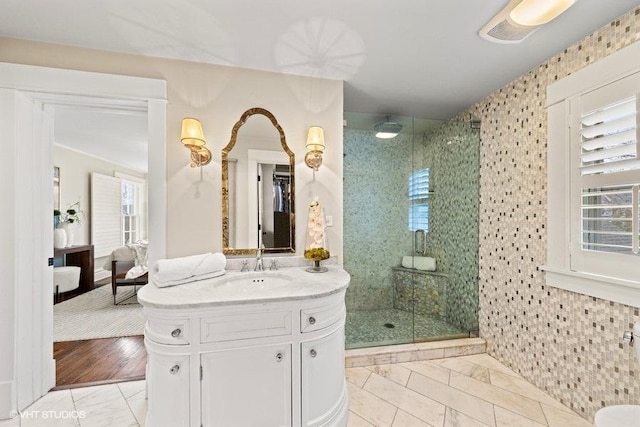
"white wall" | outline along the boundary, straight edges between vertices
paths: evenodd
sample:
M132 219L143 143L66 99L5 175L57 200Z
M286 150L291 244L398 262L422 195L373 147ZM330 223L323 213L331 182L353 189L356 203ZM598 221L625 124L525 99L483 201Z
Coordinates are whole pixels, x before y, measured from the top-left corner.
M91 175L94 172L114 177L114 172L121 172L146 180L146 175L95 157L54 144L54 165L60 168L60 205L62 212L75 202L80 201L80 208L84 213L84 218L75 231L74 240L74 245L90 244L91 201L90 197Z
M273 113L284 130L288 144L296 156L296 246L298 256L304 252L304 233L308 206L316 195L324 205L327 215L333 216L334 226L327 231L331 253L342 257L342 140L343 94L342 81L300 77L268 72L107 52L0 38L3 48L0 52L0 61L164 79L168 86L167 126L168 245L166 254L170 257L222 250L221 221L221 173L220 156L222 148L228 143L232 128L243 112L252 107L262 107ZM201 169L190 168L189 152L179 142L181 119L190 116L199 118L202 122L207 143L213 154L212 162ZM308 126L317 125L324 127L327 148L323 165L316 174L304 164L305 146Z
M250 70L234 69L232 73L226 73L224 82L206 81L221 92L211 105L185 108L179 112L173 111L170 104L169 115L177 118L168 120L168 135L175 138L167 142L169 207L169 256L176 256L222 249L221 204L221 171L220 156L222 148L229 142L231 131L235 123L248 108L262 107L274 114L284 131L289 146L296 156L296 253L302 255L304 248L304 234L308 206L316 195L324 204L328 215L333 215L335 225L328 233L333 255L342 255L342 82L296 77ZM189 167L187 151L179 144L180 118L192 115L201 119L207 141L214 156L213 162L200 171ZM305 146L308 127L315 124L323 125L327 147L323 165L315 176L304 163ZM321 107L312 100L300 96L307 91L322 93ZM222 71L217 67L211 67L212 71ZM170 99L175 94L170 90Z

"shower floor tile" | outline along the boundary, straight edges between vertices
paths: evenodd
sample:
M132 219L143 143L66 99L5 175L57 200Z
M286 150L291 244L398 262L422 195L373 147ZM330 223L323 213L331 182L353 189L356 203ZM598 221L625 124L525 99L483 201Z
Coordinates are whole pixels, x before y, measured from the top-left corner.
M436 340L441 339L468 337L468 333L440 319L423 315L414 315L410 312L396 309L348 311L346 319L346 348L356 348Z

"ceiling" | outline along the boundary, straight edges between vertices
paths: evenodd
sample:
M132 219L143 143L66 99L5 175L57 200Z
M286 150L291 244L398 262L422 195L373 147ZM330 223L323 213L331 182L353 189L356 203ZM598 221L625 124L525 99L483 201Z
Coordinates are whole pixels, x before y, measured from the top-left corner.
M305 2L298 0L113 0L100 2L80 0L40 1L35 9L33 2L21 0L3 0L0 18L0 36L64 44L76 46L344 80L344 109L349 112L437 119L449 118L611 21L637 6L639 0L579 0L565 13L518 44L495 44L480 38L477 31L507 4L509 0L430 0L426 1L324 0Z
M54 139L56 144L75 151L89 154L95 158L117 164L141 173L146 173L148 169L147 160L148 156L147 119L146 113L117 107L101 108L78 106L56 105L54 120Z

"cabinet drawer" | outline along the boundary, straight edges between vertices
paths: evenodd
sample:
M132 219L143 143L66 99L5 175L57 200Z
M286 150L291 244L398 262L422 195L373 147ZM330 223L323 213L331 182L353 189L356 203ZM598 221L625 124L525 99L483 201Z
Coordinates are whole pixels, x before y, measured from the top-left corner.
M343 300L342 300L334 304L312 308L302 309L300 312L301 320L301 332L310 332L322 329L331 325L339 321L346 313L345 305Z
M290 335L292 332L292 318L290 309L285 311L273 311L221 314L214 316L201 319L201 343L207 343L274 336Z
M185 345L190 343L190 323L188 318L166 319L160 319L152 318L147 321L145 335L154 342L173 345Z

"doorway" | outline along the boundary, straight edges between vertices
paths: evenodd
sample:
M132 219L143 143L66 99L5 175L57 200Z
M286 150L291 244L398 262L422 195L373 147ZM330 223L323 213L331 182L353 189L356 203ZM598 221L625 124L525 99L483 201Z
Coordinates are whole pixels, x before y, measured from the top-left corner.
M65 224L68 231L66 247L61 249L54 243L54 279L66 269L84 270L92 267L92 275L82 272L78 287L56 295L54 309L53 355L56 362L56 389L83 386L98 383L143 379L146 359L143 342L144 316L133 287L116 287L113 295L111 253L128 251L134 256L134 247L140 252L147 249L147 227L148 117L146 103L90 97L65 97L53 101L53 159L58 200L54 200L64 220L68 209L74 209L76 220L71 224ZM94 254L91 262L73 262L83 254Z
M38 67L16 64L0 63L0 97L4 118L0 123L0 130L5 136L0 164L6 188L2 193L6 202L15 208L4 218L7 226L2 228L3 240L2 247L15 255L0 264L7 280L1 285L11 306L2 305L3 313L13 313L4 324L10 335L0 353L9 369L1 373L0 385L8 384L8 400L0 402L0 406L10 409L23 409L49 391L55 383L55 363L52 352L52 270L47 261L53 254L52 214L53 201L51 186L53 178L53 159L52 155L53 127L52 106L66 97L99 97L122 103L144 103L147 107L149 142L149 185L152 195L149 200L149 239L152 243L149 252L149 263L166 256L166 161L164 148L166 129L166 82L160 80ZM20 162L28 160L36 167L19 167Z

